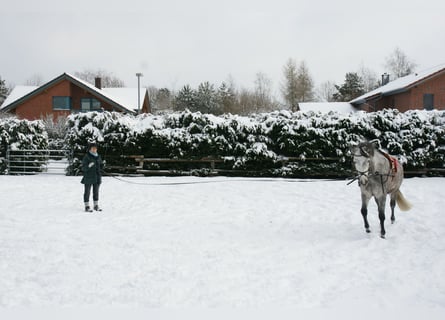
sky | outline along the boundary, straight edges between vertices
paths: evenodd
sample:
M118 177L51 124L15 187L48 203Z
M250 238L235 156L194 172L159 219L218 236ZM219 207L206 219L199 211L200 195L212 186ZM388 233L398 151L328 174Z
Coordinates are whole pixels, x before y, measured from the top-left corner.
M355 0L322 1L280 0L226 0L222 1L178 0L80 0L68 2L51 0L28 1L18 0L1 0L0 23L0 77L10 84L21 85L34 75L40 75L46 82L65 72L72 73L89 69L102 69L112 73L130 87L137 86L136 72L142 72L141 85L161 87L178 90L185 84L195 86L204 81L218 84L231 78L238 87L253 88L256 74L261 71L272 80L275 92L279 92L283 66L289 58L306 62L316 86L327 80L341 84L346 73L357 71L362 65L380 75L385 71L385 60L398 46L421 69L445 63L445 18L445 0L426 0L419 2L400 0L377 0L364 2Z

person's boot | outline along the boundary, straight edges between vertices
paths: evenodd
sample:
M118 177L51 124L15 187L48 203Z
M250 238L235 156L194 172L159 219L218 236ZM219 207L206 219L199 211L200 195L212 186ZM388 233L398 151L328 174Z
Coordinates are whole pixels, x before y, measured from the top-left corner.
M94 201L94 209L95 211L99 211L99 212L103 210L99 207L98 202L99 201Z
M85 212L93 212L93 211L90 207L89 203L87 202L85 202Z

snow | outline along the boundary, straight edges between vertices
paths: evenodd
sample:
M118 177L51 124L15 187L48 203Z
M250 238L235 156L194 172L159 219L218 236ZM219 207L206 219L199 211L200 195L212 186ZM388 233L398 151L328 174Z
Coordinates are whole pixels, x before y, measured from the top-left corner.
M130 110L134 111L138 111L138 88L133 88L125 87L123 88L102 88L101 92L104 92L113 98L116 102ZM146 90L148 90L144 88L140 88L140 103L141 109L144 102Z
M347 114L359 111L350 104L351 103L345 102L306 102L304 103L299 103L300 110L304 112L311 112L309 111L326 113L333 112L337 112L341 114Z
M397 222L393 225L387 224L387 240L380 239L376 206L371 203L369 218L373 234L364 233L360 211L360 194L357 185L346 186L346 181L184 177L178 178L105 178L101 187L101 201L103 213L88 214L83 212L81 177L39 175L35 176L0 176L0 191L3 195L0 216L0 307L105 307L246 308L289 308L303 310L339 310L362 319L376 309L385 314L398 309L397 318L406 319L420 311L426 320L445 313L445 220L443 216L443 178L405 179L402 189L405 195L415 206L409 213L396 212Z

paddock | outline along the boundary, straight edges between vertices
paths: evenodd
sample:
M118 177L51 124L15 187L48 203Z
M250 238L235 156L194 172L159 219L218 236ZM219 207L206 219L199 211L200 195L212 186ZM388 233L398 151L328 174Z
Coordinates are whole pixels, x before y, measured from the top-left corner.
M404 180L402 191L415 207L409 212L396 211L396 224L387 226L388 232L386 241L379 237L379 222L374 201L370 203L369 218L372 233L367 234L363 231L360 210L360 191L356 184L347 186L347 181L234 178L161 177L117 179L105 176L101 189L102 213L83 213L81 177L35 175L31 176L0 176L1 207L0 218L0 307L95 306L180 307L241 307L250 308L274 306L298 308L344 308L360 315L368 305L384 309L429 308L445 311L445 255L445 231L443 178L413 178Z

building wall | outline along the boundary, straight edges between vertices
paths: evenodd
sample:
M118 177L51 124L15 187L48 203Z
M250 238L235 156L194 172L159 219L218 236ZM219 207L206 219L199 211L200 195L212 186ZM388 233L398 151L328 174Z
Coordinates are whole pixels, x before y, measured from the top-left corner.
M114 108L103 100L98 98L87 91L75 85L70 82L71 91L72 105L73 109L71 110L74 112L80 112L81 110L81 99L84 98L93 98L100 101L101 103L101 108L108 111L114 111Z
M52 105L52 96L70 96L70 82L66 81L62 81L54 86L23 102L23 103L16 107L15 112L18 118L23 119L34 120L39 119L48 115L52 115L56 117L63 115L67 115L71 112L67 111L57 111L53 110Z
M421 110L425 109L423 100L424 94L434 94L434 108L438 110L445 110L445 71L442 74L426 81L410 89L406 92L396 94L389 96L378 98L365 104L359 106L361 110L368 111L368 112L381 110L385 108L395 108L403 112L416 109Z
M413 110L416 105L418 109L423 108L423 95L429 93L434 95L434 105L435 109L440 110L445 110L445 71L444 73L431 79L430 80L420 84L411 89L411 105Z

